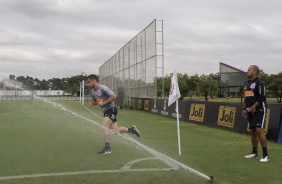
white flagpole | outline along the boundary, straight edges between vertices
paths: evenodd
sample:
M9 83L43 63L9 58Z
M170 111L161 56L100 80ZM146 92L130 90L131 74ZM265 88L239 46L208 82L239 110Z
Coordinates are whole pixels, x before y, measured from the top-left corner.
M179 118L179 113L178 100L181 96L179 89L177 75L175 71L174 71L173 75L171 79L171 82L168 105L169 106L175 102L176 102L176 110L175 108L177 119L177 125L178 141L179 158L179 161L181 161L181 152L180 135Z
M178 98L176 101L176 106L177 120L177 125L178 139L178 144L179 158L180 163L181 161L181 149L180 138L180 134L179 119L178 104Z

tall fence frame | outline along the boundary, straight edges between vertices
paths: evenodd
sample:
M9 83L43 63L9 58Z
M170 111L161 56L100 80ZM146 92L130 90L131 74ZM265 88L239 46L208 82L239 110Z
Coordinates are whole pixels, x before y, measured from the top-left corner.
M99 77L100 83L110 87L117 95L121 87L124 91L124 97L147 97L156 98L158 90L163 96L164 92L164 58L163 25L163 20L157 20L155 19L144 29L126 44L115 54L102 65L99 69ZM158 79L162 79L161 85L158 85Z

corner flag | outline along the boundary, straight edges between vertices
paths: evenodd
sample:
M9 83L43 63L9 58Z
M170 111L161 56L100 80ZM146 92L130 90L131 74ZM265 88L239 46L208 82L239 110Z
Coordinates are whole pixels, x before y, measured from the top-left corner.
M180 136L179 119L179 115L178 104L178 100L181 96L179 89L177 76L175 70L171 79L170 91L169 95L168 106L169 106L175 102L176 102L176 106L177 120L177 124L178 140L178 145L179 157L179 161L181 161L181 151L180 140Z
M179 99L181 96L179 89L177 76L175 70L171 79L170 91L169 95L168 106L169 106Z

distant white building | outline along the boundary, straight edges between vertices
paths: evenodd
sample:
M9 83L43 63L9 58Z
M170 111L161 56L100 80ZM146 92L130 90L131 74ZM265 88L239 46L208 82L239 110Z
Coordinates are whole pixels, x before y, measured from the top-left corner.
M65 94L63 90L0 90L0 96L31 96L32 94L38 96L68 96L71 94L66 93Z

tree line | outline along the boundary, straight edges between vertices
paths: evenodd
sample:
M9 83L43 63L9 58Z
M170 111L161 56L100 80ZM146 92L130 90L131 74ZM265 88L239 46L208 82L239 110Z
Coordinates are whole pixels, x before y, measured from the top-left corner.
M187 74L178 73L177 75L179 88L181 94L181 98L179 99L183 99L184 97L188 97L192 100L192 96L204 96L206 101L208 101L208 97L212 98L212 99L218 96L219 90L220 77L220 73L213 74L207 75L194 75L189 77ZM171 78L173 74L171 73L172 74L167 74L164 78L159 77L157 83L158 89L162 88L163 79L164 79L164 92L163 96L169 96ZM162 96L162 91L158 90L158 96Z
M205 75L195 75L189 76L186 74L177 73L179 89L181 94L181 99L188 96L191 100L193 95L196 96L204 96L207 102L209 97L212 99L219 96L221 87L225 85L225 82L220 80L220 73ZM271 94L270 96L276 98L278 103L281 103L282 97L282 72L275 74L268 74L261 70L259 76L265 83L267 92ZM169 96L171 78L173 74L167 74L164 78L159 77L157 81L158 91L158 96ZM240 96L242 102L244 95L243 83L238 90L238 96ZM164 81L164 95L160 89L162 89L163 79Z
M215 74L203 75L196 75L188 76L185 72L184 74L180 73L177 74L178 78L178 82L182 100L185 97L192 99L192 96L204 96L206 102L210 98L212 99L219 96L220 92L220 86L224 86L224 81L220 81L220 74L219 72ZM23 76L16 77L15 75L10 75L9 78L23 83L23 88L32 90L50 90L48 89L57 90L62 90L67 93L74 95L79 88L79 83L83 80L85 80L85 76L81 75L73 76L69 78L54 78L47 80L44 79L42 80L28 76L25 77ZM278 103L281 103L282 97L282 72L275 74L270 75L261 70L259 76L266 84L266 90L272 94L272 97L276 98ZM170 85L172 73L167 75L163 78L158 76L157 81L158 97L164 96L167 97L170 90ZM239 94L242 102L243 94L243 84L239 89ZM164 80L164 94L162 94L162 86ZM90 91L86 87L86 93Z
M266 89L271 92L272 92L273 96L274 97L276 98L278 103L281 103L282 97L282 72L281 72L277 74L273 74L269 75L270 74L265 73L261 70L259 77L264 81L266 85Z

